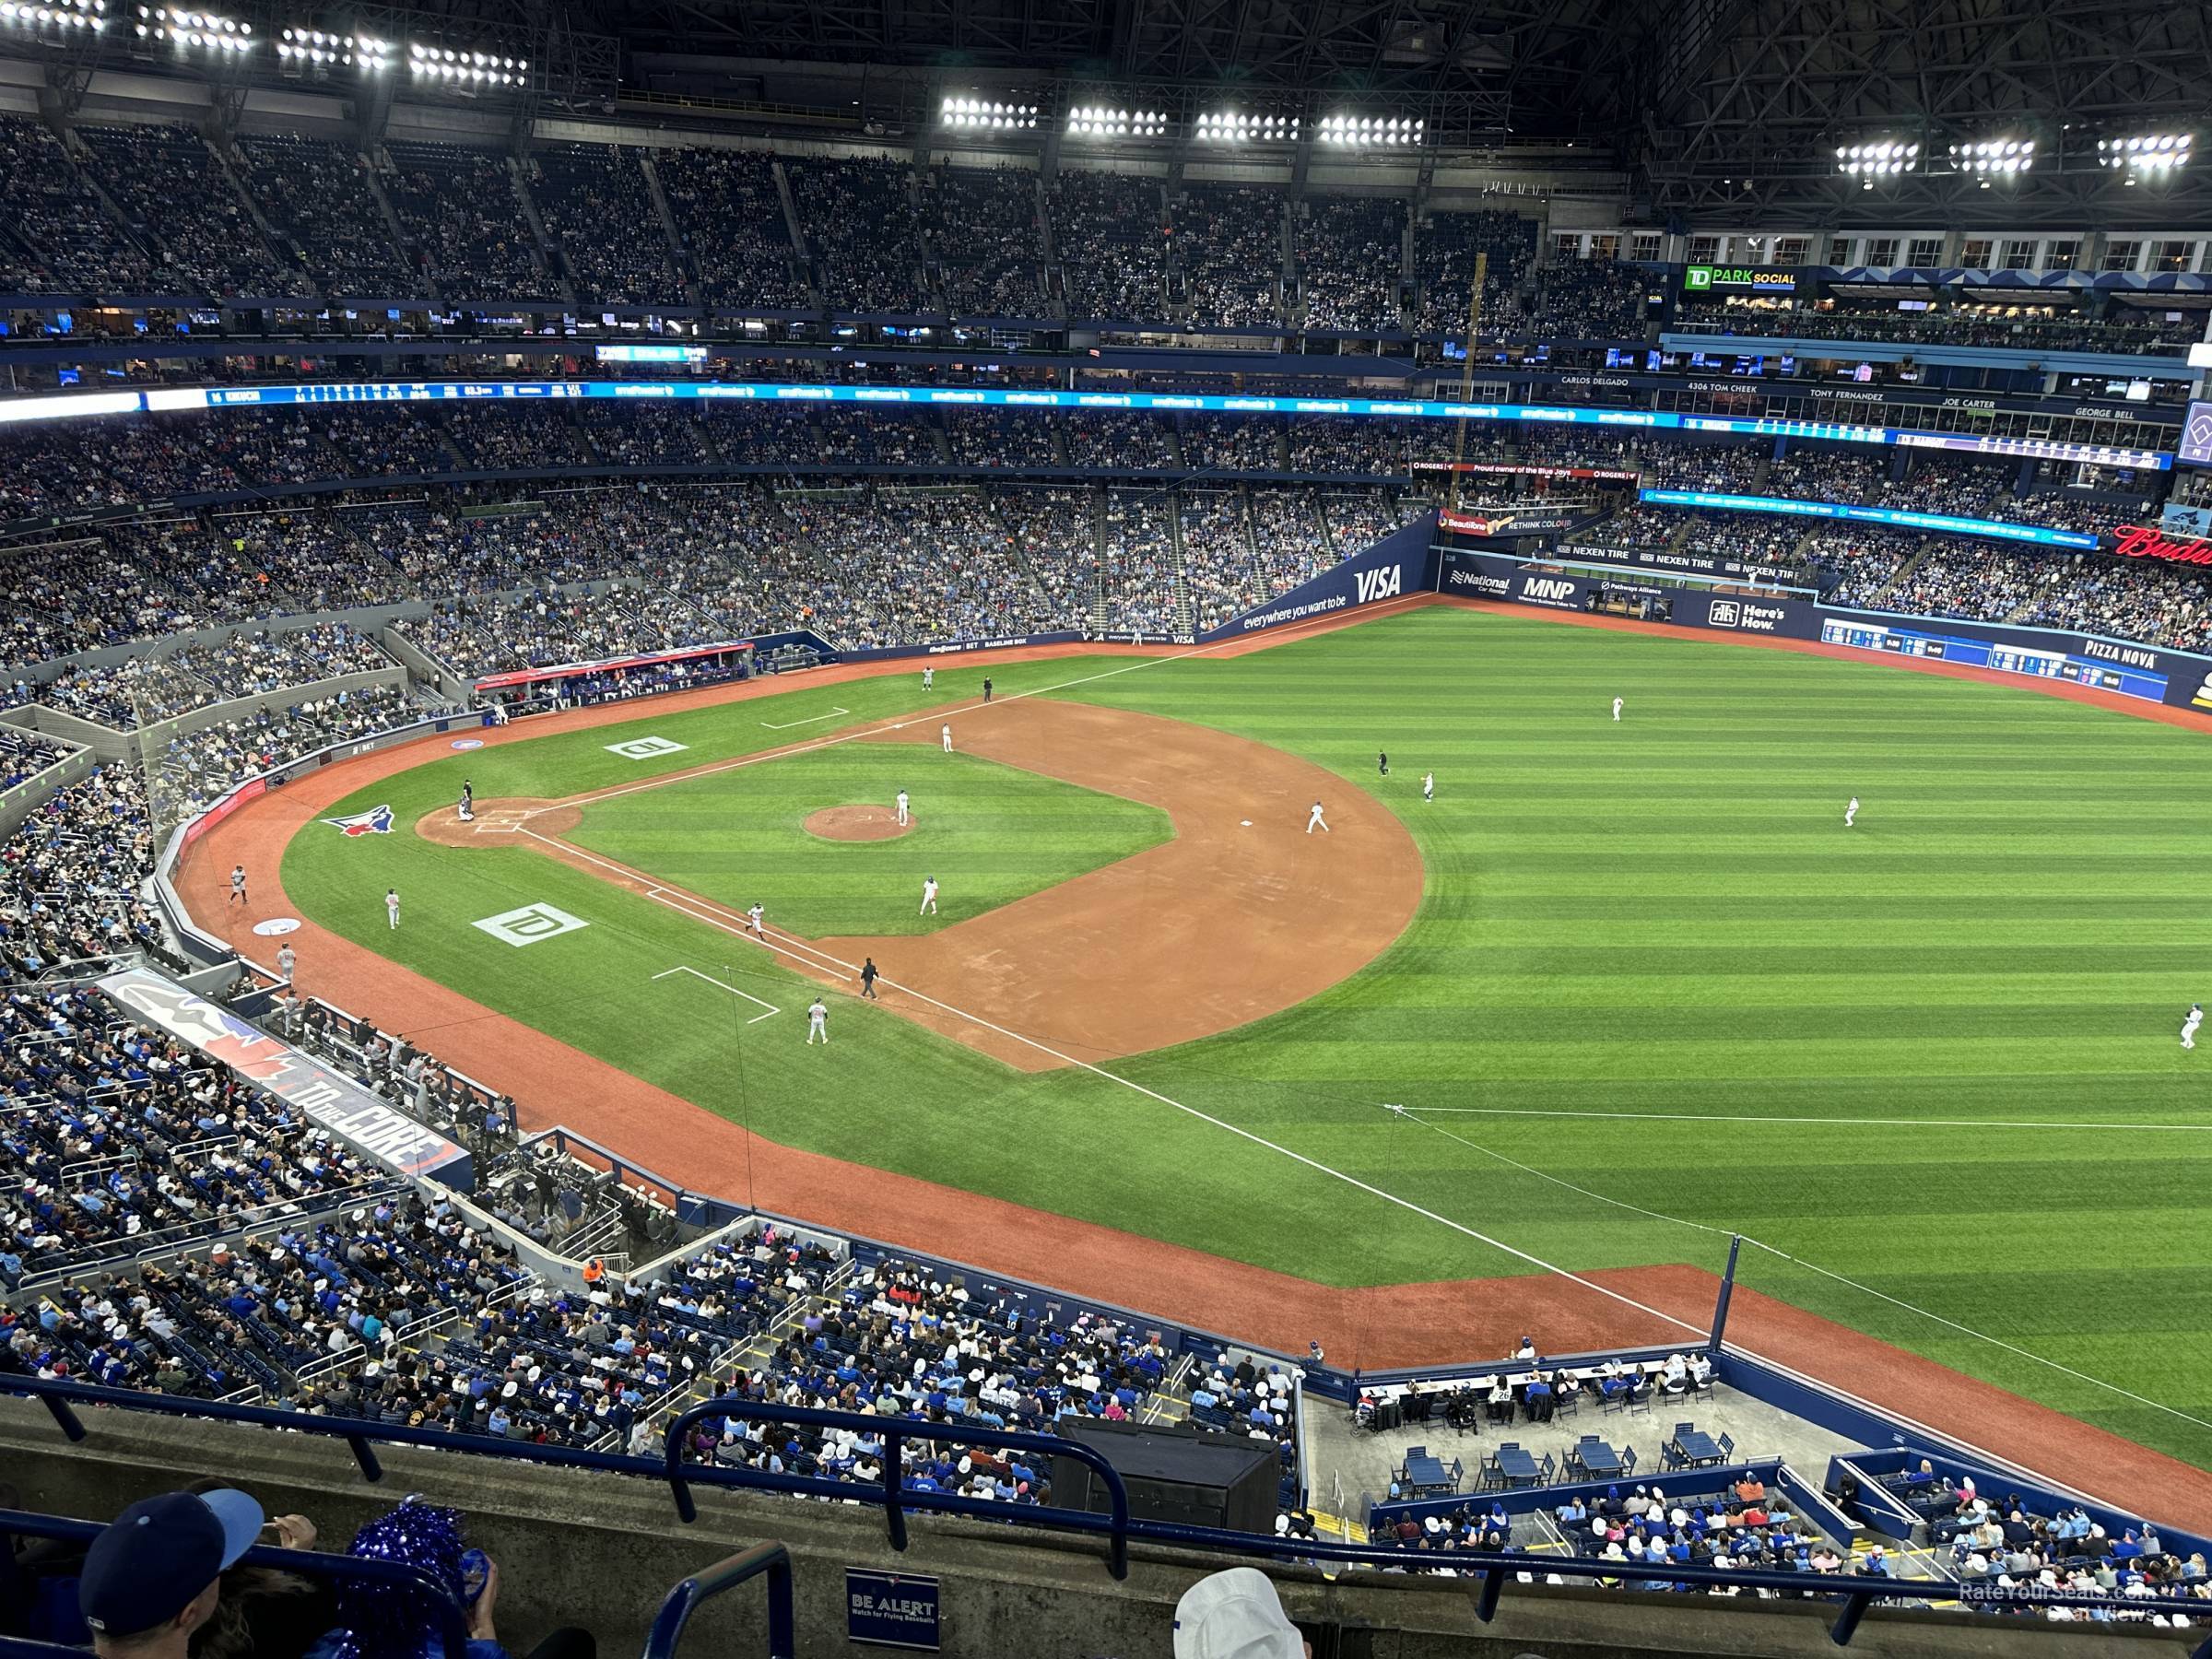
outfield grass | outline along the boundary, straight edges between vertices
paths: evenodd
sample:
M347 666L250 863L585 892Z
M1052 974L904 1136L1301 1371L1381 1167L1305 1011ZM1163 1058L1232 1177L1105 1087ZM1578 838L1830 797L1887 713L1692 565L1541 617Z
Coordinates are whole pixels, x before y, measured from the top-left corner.
M1172 827L1165 811L971 756L897 744L851 743L707 774L587 805L582 825L564 839L736 910L760 901L771 923L806 936L929 934L1168 840ZM819 808L850 805L888 806L902 787L909 792L913 828L904 837L874 842L830 842L806 832L804 820ZM920 914L919 896L925 876L940 882L942 903L935 914Z
M1735 1228L1797 1259L1747 1250L1747 1283L2211 1467L2212 1432L2039 1362L2074 1367L2196 1418L2212 1418L2212 1115L2205 1112L2212 1049L2179 1050L2180 1012L2206 994L2212 910L2193 845L2212 771L2205 735L2009 688L1861 664L1437 608L1225 662L1062 661L994 671L1004 694L1098 676L1056 693L1209 724L1308 756L1382 795L1412 829L1427 867L1421 913L1394 950L1325 995L1237 1032L1121 1064L1123 1076L1488 1236L1571 1269L1688 1260L1718 1269ZM1526 1263L1092 1075L1018 1076L877 1009L854 1008L841 1025L834 1084L773 1021L747 1036L751 1125L774 1137L1343 1285L1520 1273ZM316 920L714 1110L735 1113L722 994L651 973L732 954L713 931L529 853L442 850L408 834L350 841L312 826L286 856L286 886ZM764 726L842 705L858 720L923 704L917 673L512 746L405 773L334 808L445 806L469 769L480 795L558 794L770 746ZM518 951L466 924L535 898L589 918L590 929ZM604 743L653 732L693 746L662 763L607 762ZM386 934L380 895L394 880L410 899L408 928ZM1019 1158L975 1158L993 1127L1017 1135Z

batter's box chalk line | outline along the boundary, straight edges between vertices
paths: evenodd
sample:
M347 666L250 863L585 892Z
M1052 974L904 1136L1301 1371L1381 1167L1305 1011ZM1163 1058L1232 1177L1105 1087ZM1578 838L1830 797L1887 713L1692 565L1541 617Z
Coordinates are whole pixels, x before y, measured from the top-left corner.
M654 982L679 974L692 976L767 1010L744 1022L749 1024L759 1022L782 1011L780 1007L712 976L687 966L679 966L651 976Z

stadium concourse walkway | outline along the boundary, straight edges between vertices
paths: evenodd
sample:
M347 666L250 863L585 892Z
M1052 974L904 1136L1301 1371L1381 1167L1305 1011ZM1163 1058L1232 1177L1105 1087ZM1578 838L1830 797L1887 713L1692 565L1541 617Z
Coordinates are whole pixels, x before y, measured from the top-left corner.
M1524 1331L1560 1354L1618 1346L1692 1346L1704 1337L1719 1286L1711 1272L1683 1265L1352 1288L1333 1288L1150 1239L775 1144L309 923L294 934L301 991L326 995L389 1030L435 1034L439 1058L516 1099L526 1128L565 1124L651 1168L678 1172L698 1191L1156 1315L1290 1354L1319 1338L1336 1364L1371 1370L1474 1362L1508 1354ZM1739 1288L1727 1333L1732 1344L2114 1503L2193 1530L2212 1530L2212 1475L1802 1311ZM199 925L250 957L264 945L242 916L225 914L226 872L234 862L274 874L298 825L356 789L422 762L428 751L411 744L337 762L244 806L203 836L178 874L178 888ZM1000 663L1100 653L1162 657L1237 653L1442 601L1427 594L1211 648L1048 647L963 655L961 662ZM637 719L638 704L619 701L482 733L487 745ZM787 690L774 679L670 695L654 708L675 710ZM903 660L810 670L810 685L915 670L915 662ZM297 913L273 878L276 902Z

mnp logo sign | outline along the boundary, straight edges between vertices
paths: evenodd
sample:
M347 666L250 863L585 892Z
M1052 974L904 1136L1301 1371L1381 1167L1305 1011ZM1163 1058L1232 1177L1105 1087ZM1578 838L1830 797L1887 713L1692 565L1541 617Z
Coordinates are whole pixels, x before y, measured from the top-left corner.
M1402 563L1355 573L1356 603L1364 604L1384 598L1400 596L1402 593Z
M648 736L603 746L607 751L626 759L643 759L684 751L688 746L657 736Z
M520 908L473 923L474 926L516 947L528 946L589 926L586 922L548 904L539 903Z

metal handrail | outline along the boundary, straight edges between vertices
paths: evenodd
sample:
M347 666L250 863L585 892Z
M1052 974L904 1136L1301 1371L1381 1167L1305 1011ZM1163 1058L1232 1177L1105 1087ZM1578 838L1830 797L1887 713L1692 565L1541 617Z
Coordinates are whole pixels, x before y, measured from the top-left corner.
M684 1439L697 1423L711 1418L852 1430L880 1437L883 1443L880 1490L892 1548L902 1552L908 1546L904 1512L910 1507L1003 1518L1015 1512L1025 1521L1069 1530L1110 1532L1110 1571L1116 1580L1126 1578L1130 1518L1126 1485L1109 1461L1093 1448L1058 1437L992 1429L984 1425L936 1424L911 1419L720 1397L689 1407L665 1427L665 1470L682 1521L692 1523L697 1513L683 1460ZM1090 1466L1106 1483L1111 1517L1055 1507L1022 1506L938 1493L908 1493L903 1486L903 1443L910 1439L1071 1457ZM848 1500L867 1488L858 1483L828 1478L745 1472L756 1481L794 1482L787 1489Z
M256 1545L234 1564L272 1568L297 1574L359 1583L419 1594L437 1626L443 1659L465 1659L468 1639L466 1616L451 1591L422 1568L397 1562ZM15 1535L50 1538L88 1545L104 1530L104 1523L0 1509L0 1537ZM18 1649L0 1644L0 1657L17 1651L28 1655L71 1654L83 1659L84 1649L17 1639L3 1639L21 1643Z
M762 1543L726 1559L675 1585L662 1602L648 1636L643 1659L673 1659L690 1618L703 1603L764 1573L768 1575L769 1659L795 1659L793 1577L788 1550L781 1542Z
M1488 1623L1506 1584L1523 1574L1689 1589L1772 1590L1784 1594L1841 1601L1830 1632L1838 1646L1847 1644L1867 1608L1877 1601L1949 1604L2029 1612L2057 1606L2184 1615L2192 1624L2205 1617L2206 1603L2170 1596L2122 1598L2027 1588L2006 1594L1949 1582L1616 1562L1595 1558L1455 1551L1451 1556L1131 1518L1120 1477L1106 1467L1115 1512L1108 1514L893 1489L885 1495L895 1548L905 1547L904 1512L911 1509L1109 1536L1112 1576L1124 1577L1128 1540L1263 1559L1279 1565L1339 1565L1406 1571L1445 1566L1479 1579L1477 1616ZM346 1440L368 1480L382 1478L371 1441L384 1441L666 1479L683 1520L696 1518L688 1489L693 1483L855 1501L869 1489L860 1483L680 1463L681 1431L708 1416L853 1430L884 1436L888 1476L892 1436L1043 1451L1100 1465L1105 1462L1090 1447L1060 1439L747 1401L710 1401L682 1415L669 1427L669 1453L653 1459L253 1406L233 1406L55 1380L0 1375L0 1392L39 1398L73 1442L88 1438L73 1401L177 1417L235 1421ZM2212 1659L2211 1642L2195 1658Z

